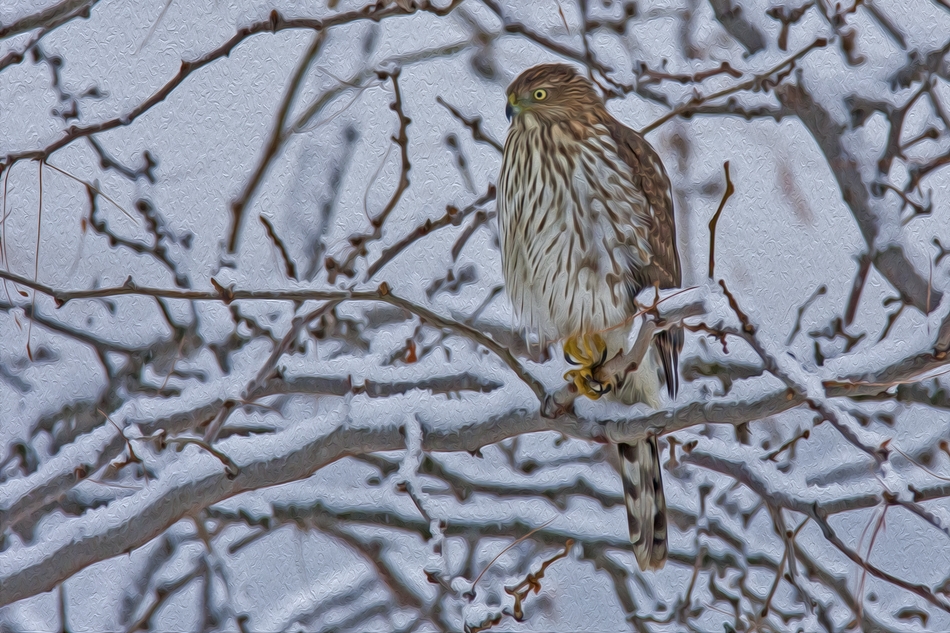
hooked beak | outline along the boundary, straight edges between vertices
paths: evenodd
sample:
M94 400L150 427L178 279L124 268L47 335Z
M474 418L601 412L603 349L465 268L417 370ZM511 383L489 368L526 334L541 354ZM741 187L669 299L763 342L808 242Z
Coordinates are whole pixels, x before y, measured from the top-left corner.
M506 118L510 121L514 115L520 114L521 107L517 105L516 98L514 94L509 94L508 99L508 103L505 109Z

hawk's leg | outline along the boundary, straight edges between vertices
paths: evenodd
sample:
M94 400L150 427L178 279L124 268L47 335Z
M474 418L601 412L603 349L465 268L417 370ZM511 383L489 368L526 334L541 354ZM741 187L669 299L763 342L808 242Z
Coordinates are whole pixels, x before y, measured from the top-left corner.
M613 385L599 381L594 376L596 369L606 361L607 347L601 336L597 333L589 335L573 336L566 339L563 346L565 359L569 363L579 367L565 373L564 378L569 381L573 382L580 394L595 400L612 390Z

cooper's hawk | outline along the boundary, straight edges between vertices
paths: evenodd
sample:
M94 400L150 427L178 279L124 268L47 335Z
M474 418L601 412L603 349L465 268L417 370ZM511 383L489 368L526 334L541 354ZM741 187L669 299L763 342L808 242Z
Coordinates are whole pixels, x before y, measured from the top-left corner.
M604 383L594 378L600 365L624 350L635 308L634 298L645 286L679 287L681 283L670 182L657 153L642 136L615 120L590 82L569 65L547 64L525 70L509 87L506 114L511 121L499 179L497 203L506 289L522 322L547 342L563 340L566 360L579 367L566 374L583 394L595 399L604 393L629 405L640 401L658 409L661 369L671 399L678 390L678 356L683 344L682 328L660 330L638 370ZM667 557L667 518L656 436L638 443L619 445L623 485L633 550L641 569L661 568Z

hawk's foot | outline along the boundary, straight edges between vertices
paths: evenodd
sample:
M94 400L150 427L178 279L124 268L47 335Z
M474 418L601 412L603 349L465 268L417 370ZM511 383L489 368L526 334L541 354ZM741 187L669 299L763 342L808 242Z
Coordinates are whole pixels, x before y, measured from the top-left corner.
M600 335L593 334L588 336L570 337L564 342L564 354L566 362L579 367L566 372L563 379L573 382L579 393L593 400L598 399L612 389L612 384L599 381L593 376L596 369L605 362L607 353L606 345Z

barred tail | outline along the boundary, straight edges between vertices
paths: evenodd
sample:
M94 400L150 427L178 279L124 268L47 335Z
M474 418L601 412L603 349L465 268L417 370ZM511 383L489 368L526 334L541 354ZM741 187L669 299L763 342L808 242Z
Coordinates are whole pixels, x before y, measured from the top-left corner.
M668 394L671 399L675 399L679 388L678 358L684 344L684 332L682 327L673 327L668 330L657 333L654 339L655 346L659 353L661 361Z
M668 553L667 536L667 510L663 487L657 440L655 436L634 444L618 444L621 462L621 474L628 517L630 538L637 561L642 570L663 568Z

